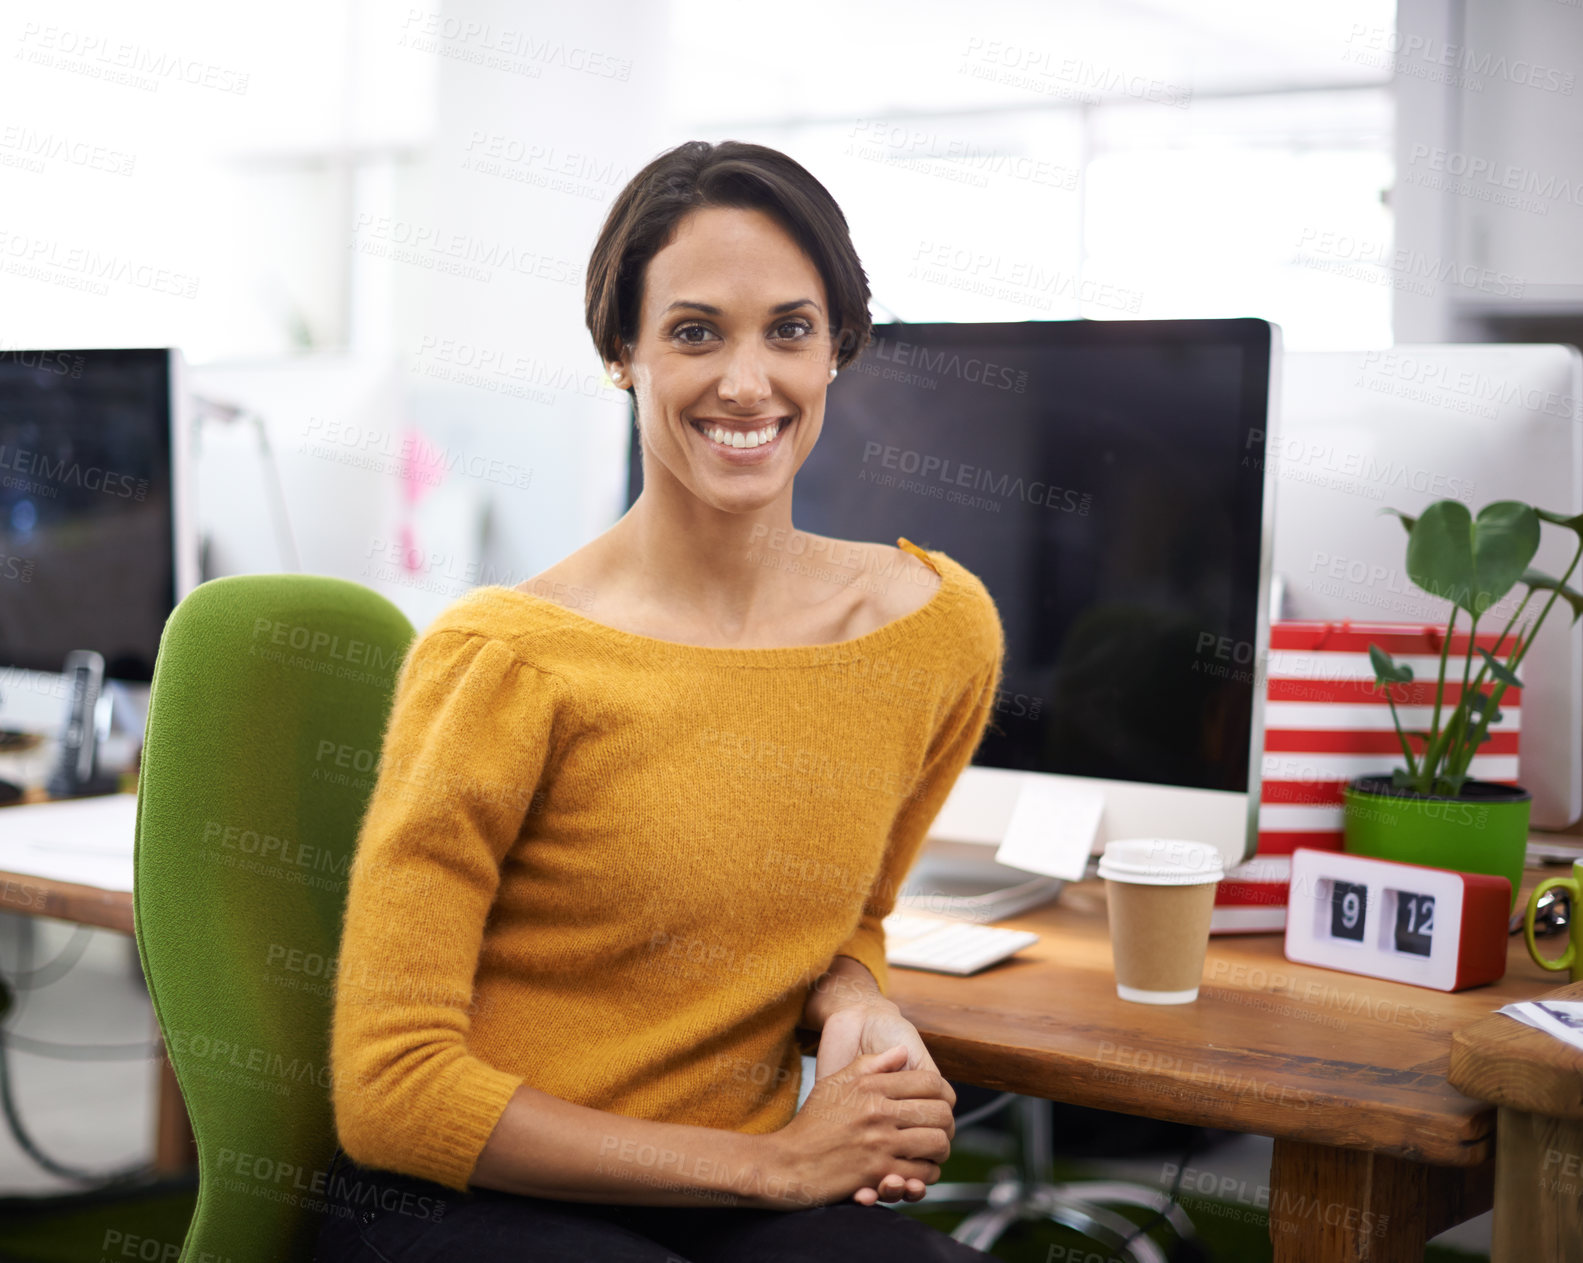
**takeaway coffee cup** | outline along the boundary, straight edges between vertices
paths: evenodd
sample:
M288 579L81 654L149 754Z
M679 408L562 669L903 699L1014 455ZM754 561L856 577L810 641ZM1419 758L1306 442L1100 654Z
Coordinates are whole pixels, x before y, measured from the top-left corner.
M1153 1004L1189 1003L1196 1000L1202 975L1216 888L1224 875L1223 862L1215 847L1195 841L1146 838L1110 842L1105 848L1097 870L1106 883L1109 924L1118 997L1128 1001Z

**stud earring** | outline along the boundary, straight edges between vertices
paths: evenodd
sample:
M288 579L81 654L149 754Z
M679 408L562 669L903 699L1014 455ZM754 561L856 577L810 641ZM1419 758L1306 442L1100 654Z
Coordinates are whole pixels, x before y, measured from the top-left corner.
M830 376L833 380L837 376L838 372L838 368L832 367L830 371Z

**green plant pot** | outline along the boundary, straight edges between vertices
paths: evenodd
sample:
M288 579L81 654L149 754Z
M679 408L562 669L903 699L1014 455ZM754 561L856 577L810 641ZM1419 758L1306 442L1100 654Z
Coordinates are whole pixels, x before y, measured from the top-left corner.
M1464 782L1462 794L1454 797L1420 795L1413 791L1393 788L1389 775L1356 777L1344 790L1344 850L1349 853L1464 872L1507 876L1512 888L1511 904L1514 909L1525 863L1532 793L1518 787L1470 779Z

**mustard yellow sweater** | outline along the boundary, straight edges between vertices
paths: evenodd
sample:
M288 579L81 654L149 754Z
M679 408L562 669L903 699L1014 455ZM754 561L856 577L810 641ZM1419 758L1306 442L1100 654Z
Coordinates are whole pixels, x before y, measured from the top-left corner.
M462 1189L514 1090L524 1082L562 1099L622 1115L753 1133L776 1131L794 1116L802 1075L795 1030L811 985L840 954L858 959L889 992L882 919L887 915L941 805L980 741L1000 682L1004 640L997 609L981 581L942 552L899 541L943 577L924 606L859 638L828 645L749 649L692 646L615 630L548 599L503 586L477 587L448 606L413 642L399 674L372 797L356 845L339 959L331 1043L332 1097L339 1142L355 1161Z

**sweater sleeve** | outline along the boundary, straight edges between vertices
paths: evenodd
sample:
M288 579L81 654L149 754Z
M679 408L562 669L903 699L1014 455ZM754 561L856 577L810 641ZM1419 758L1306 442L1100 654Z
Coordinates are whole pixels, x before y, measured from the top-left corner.
M996 643L990 662L975 672L946 714L927 751L921 774L910 796L905 799L892 826L881 869L869 891L856 930L834 954L850 956L864 965L874 977L882 995L890 996L883 919L893 911L897 897L926 840L928 831L963 769L969 764L985 732L1000 684L1005 644L995 621Z
M480 634L441 628L415 640L402 666L384 736L376 783L361 824L351 869L337 971L331 1038L331 1096L338 1140L346 1153L361 1164L431 1180L464 1192L480 1153L522 1078L480 1060L469 1049L474 977L504 858L521 831L531 799L549 759L559 679L519 660L505 642Z

